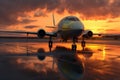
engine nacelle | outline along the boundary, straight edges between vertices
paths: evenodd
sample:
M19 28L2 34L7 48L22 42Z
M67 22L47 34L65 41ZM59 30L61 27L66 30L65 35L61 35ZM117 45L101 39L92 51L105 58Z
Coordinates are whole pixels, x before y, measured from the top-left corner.
M38 31L37 35L39 38L43 38L46 34L45 30L41 29L39 30Z
M93 36L93 32L89 30L88 30L84 31L84 32L82 37L87 38L91 38Z

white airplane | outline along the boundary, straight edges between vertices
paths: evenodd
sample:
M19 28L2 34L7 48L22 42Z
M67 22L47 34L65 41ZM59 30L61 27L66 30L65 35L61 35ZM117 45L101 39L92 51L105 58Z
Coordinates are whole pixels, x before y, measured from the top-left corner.
M49 47L51 51L52 45L52 37L57 37L58 35L64 40L62 41L67 41L68 39L72 39L73 44L72 45L72 49L75 50L76 50L77 47L76 44L75 44L78 37L81 36L82 38L81 44L83 48L85 45L84 37L85 38L89 38L93 36L93 32L89 30L84 30L84 26L83 24L77 17L73 16L68 16L62 19L58 24L59 25L55 25L55 21L54 16L53 14L53 26L48 26L46 27L53 28L58 28L53 32L47 32L43 29L39 29L37 32L33 32L19 31L0 31L0 32L15 33L19 33L28 34L26 35L30 34L34 34L38 36L38 38L44 38L45 36L49 36Z

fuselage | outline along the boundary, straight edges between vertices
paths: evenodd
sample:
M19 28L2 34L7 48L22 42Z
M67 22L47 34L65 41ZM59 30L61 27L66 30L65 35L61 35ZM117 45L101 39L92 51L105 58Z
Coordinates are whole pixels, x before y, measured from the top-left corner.
M60 35L62 39L66 40L70 38L74 38L72 37L76 38L81 35L84 30L84 25L82 23L77 17L73 16L68 16L64 18L58 23L58 31L60 31Z
M87 39L92 37L93 36L93 32L90 30L84 30L84 25L82 23L77 17L73 16L68 16L64 18L58 23L57 27L52 26L54 27L48 27L51 28L57 28L57 30L55 29L56 30L50 33L48 31L46 34L45 30L42 29L38 30L37 34L39 38L42 38L46 35L52 37L50 36L57 37L58 35L64 40L62 41L67 41L68 39L72 39L74 43L78 38L80 36L83 38L81 39L87 38Z

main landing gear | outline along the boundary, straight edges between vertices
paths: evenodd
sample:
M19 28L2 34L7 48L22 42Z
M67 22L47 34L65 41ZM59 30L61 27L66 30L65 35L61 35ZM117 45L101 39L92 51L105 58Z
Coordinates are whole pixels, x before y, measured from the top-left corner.
M73 38L72 50L74 51L78 50L77 49L76 40L77 42L76 38ZM81 43L81 45L83 49L84 51L84 49L86 45L85 46L86 43L84 39L84 38L83 36Z
M84 39L84 38L83 36L81 43L81 45L83 49L84 51L84 49L86 45L85 46L86 43Z
M51 37L50 35L48 44L49 50L51 52L53 46L52 35ZM76 40L77 42L76 38L73 38L72 51L76 51L77 49ZM81 43L81 45L83 49L84 51L84 49L86 45L85 46L86 43L84 39L84 38L83 36Z

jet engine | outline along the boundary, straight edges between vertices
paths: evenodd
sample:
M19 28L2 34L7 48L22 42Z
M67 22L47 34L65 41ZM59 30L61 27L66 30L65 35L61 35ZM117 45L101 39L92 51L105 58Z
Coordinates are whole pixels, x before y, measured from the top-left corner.
M39 38L43 38L46 34L45 30L41 29L39 30L38 31L37 35Z
M87 38L91 38L93 36L93 32L89 30L88 30L84 31L84 32L82 37Z

